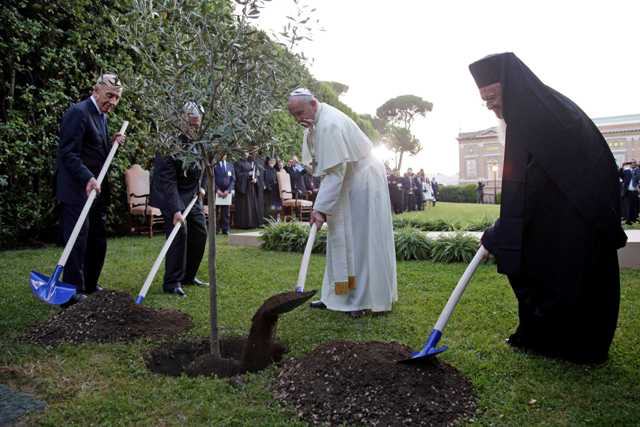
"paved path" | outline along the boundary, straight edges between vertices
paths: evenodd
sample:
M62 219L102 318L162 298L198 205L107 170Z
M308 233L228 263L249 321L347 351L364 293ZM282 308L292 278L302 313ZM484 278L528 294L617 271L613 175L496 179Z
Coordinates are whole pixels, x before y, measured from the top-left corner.
M14 391L7 386L0 383L0 426L8 425L10 423L14 422L19 418L30 412L43 410L47 405L43 402L35 399L30 395L23 393Z
M618 256L621 268L629 268L640 269L640 230L626 230L628 241L626 246L618 251ZM252 247L259 247L262 242L258 239L262 231L247 232L231 233L229 237L229 245ZM454 232L426 232L428 237L434 239L456 233ZM483 232L465 232L465 234L473 235L479 239Z

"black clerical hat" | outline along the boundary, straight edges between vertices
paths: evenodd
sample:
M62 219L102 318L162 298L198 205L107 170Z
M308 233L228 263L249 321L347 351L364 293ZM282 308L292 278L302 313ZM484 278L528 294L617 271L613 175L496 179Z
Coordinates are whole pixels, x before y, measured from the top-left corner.
M469 65L470 71L478 87L480 88L500 81L501 73L503 66L503 62L505 58L510 53L503 53L501 54L495 54L487 56Z

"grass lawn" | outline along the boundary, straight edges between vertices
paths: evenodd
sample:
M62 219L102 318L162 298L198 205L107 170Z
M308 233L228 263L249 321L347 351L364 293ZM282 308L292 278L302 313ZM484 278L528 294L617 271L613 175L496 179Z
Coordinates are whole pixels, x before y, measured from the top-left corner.
M143 340L128 344L86 344L44 348L19 342L18 336L31 324L57 311L32 297L28 284L29 271L34 269L49 275L61 251L53 247L44 249L0 252L0 288L3 294L0 315L0 382L34 394L48 403L47 411L22 419L28 425L171 425L290 426L303 425L292 410L275 403L268 388L278 368L247 376L241 385L213 378L167 378L146 371L141 354L155 343ZM619 326L607 364L592 369L512 351L503 341L516 328L516 301L505 278L495 272L495 265L482 265L478 271L446 329L442 342L451 348L439 358L456 367L472 380L478 398L479 412L474 422L484 425L637 425L640 415L640 271L622 271L622 299ZM428 262L402 262L398 263L399 301L390 315L352 320L343 314L300 308L282 317L278 330L280 338L290 346L292 356L301 356L319 344L334 339L398 341L419 349L430 331L465 265L445 265ZM219 240L219 309L221 330L228 334L246 334L255 309L271 294L291 289L296 279L300 255L233 247L223 238ZM137 237L111 239L101 284L136 295L165 238L159 236L152 239ZM145 302L148 306L177 308L192 315L196 327L188 334L200 337L207 334L208 314L208 290L187 288L188 298L181 300L160 293L161 270ZM307 288L319 288L322 277L324 257L313 255ZM458 205L440 204L422 215L449 215ZM206 262L202 263L200 277L206 277ZM496 206L476 206L488 212Z
M495 220L499 215L499 205L460 203L455 203L437 202L435 207L429 207L423 211L407 212L394 216L397 218L413 219L432 220L437 220L441 219L449 222L453 222L462 224L481 220L485 218Z

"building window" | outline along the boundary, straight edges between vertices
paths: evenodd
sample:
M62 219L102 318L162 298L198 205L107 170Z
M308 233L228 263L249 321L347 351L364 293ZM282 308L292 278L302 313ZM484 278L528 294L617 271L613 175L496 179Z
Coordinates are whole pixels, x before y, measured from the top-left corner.
M474 160L466 160L466 174L467 178L475 178L477 175L477 160L473 159Z

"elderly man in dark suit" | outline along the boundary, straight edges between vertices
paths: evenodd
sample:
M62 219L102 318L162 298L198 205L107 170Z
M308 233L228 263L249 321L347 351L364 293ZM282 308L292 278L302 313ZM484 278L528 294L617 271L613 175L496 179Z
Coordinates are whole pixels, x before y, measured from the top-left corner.
M232 163L226 160L226 154L223 154L221 158L214 167L215 182L216 188L216 193L217 197L226 197L230 194L234 194L235 180L235 171ZM226 205L216 206L217 216L219 223L218 231L225 235L229 233L230 223L230 213L229 215L230 206Z
M106 115L116 107L120 100L123 88L116 74L104 74L98 80L90 97L74 105L65 112L61 123L56 165L56 197L61 205L61 225L64 243L68 241L89 194L94 189L99 193L93 204L64 269L64 281L75 286L78 292L64 307L82 300L89 294L102 289L98 283L106 254L107 245L105 228L106 222L106 207L109 201L109 184L106 177L101 187L96 180L114 142L122 143L126 138L118 133L110 139Z
M160 209L165 221L165 231L168 238L176 224L181 221L183 225L168 250L165 261L165 271L163 283L163 291L180 297L186 297L182 285L208 286L209 284L195 277L204 254L207 237L207 230L201 201L196 202L185 219L183 212L193 198L202 189L202 168L196 163L189 165L174 156L163 156L158 154L154 161L154 166L151 193L152 204ZM194 131L201 125L202 108L194 102L186 102L182 112L183 134L179 136L179 142L185 150L192 144Z

